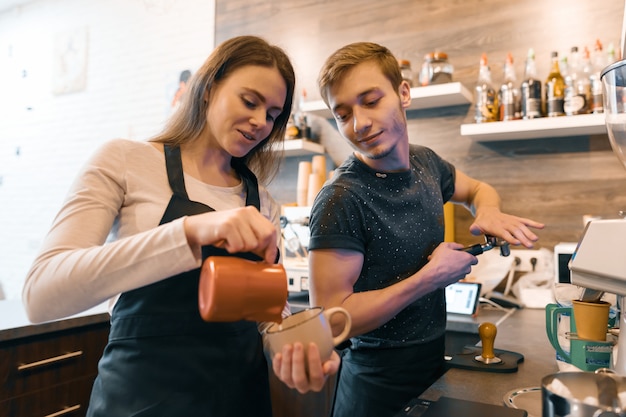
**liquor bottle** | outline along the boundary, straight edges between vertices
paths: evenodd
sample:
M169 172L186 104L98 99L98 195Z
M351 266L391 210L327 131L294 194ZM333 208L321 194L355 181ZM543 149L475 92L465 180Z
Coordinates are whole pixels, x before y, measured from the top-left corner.
M558 52L554 51L551 54L551 66L549 74L545 82L545 89L546 115L550 117L564 116L564 96L565 82L559 68Z
M576 108L580 106L575 93L575 83L578 75L580 62L579 54L577 46L572 46L568 59L568 74L561 73L564 79L565 84L564 93L564 111L566 115L573 115Z
M303 89L301 94L299 98L297 109L295 115L295 123L298 129L301 138L311 139L311 130L308 124L308 115L304 108L304 103L306 102L307 94L306 89Z
M291 114L288 120L285 133L285 138L286 140L295 139L301 138L301 133L297 125L296 126L295 118L293 114Z
M607 50L607 66L615 62L616 62L616 52L613 43L609 43Z
M565 79L568 74L570 70L569 61L568 55L564 55L564 56L560 58L560 62L559 65L561 73L564 79Z
M585 105L579 114L583 114L590 113L591 92L590 87L590 77L593 71L590 56L589 48L586 45L583 50L579 76L576 83L576 94L585 100Z
M521 86L521 114L523 119L532 119L542 117L542 83L537 77L536 73L535 56L534 51L531 47L528 52L525 65L524 79Z
M512 53L508 52L504 66L504 80L498 93L499 111L499 121L505 121L518 119L521 117L520 98L520 91L516 84L516 79Z
M407 81L408 82L410 87L414 87L414 83L413 78L414 78L413 73L411 66L411 62L409 60L403 59L399 60L399 64L401 73L403 80Z
M591 58L591 73L589 78L590 84L590 112L598 114L603 112L603 88L600 76L603 69L608 64L603 53L603 47L601 41L597 38Z
M581 56L577 46L571 48L570 56L568 60L569 70L568 74L564 77L565 81L564 98L564 111L567 116L582 114L589 113L589 74L590 70L589 61L589 52L586 48L586 53Z
M486 53L483 53L480 60L479 74L475 91L475 123L493 122L498 120L498 103L497 94L492 83L490 69L488 65Z

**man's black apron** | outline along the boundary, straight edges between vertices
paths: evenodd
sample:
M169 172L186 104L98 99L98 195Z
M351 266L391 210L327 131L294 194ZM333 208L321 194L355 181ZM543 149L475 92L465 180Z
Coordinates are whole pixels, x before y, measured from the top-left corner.
M271 408L267 365L256 323L248 321L229 323L208 323L202 320L198 308L198 287L200 270L199 268L138 289L122 293L113 310L109 340L102 357L90 400L89 417L188 416L246 416L271 416ZM166 223L183 216L215 211L209 206L189 200L184 183L180 149L165 146L165 155L168 177L173 193L160 224ZM240 172L246 190L246 204L260 208L258 185L252 171ZM202 247L203 258L214 255L229 255L225 250L211 246ZM248 253L236 255L249 259L260 260L258 256Z

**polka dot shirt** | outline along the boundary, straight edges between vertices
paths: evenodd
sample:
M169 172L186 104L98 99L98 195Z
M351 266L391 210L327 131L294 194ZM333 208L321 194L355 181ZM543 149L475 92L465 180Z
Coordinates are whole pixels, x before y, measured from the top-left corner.
M455 168L428 148L411 144L410 153L411 170L391 173L376 172L352 155L336 170L333 178L325 184L316 199L311 211L309 250L322 249L343 249L359 251L364 254L364 264L359 277L354 286L354 291L359 292L384 288L408 277L425 265L428 256L444 238L443 203L449 200L454 191ZM429 294L414 302L381 327L352 339L353 347L390 347L417 344L433 340L444 333L446 321L444 289Z

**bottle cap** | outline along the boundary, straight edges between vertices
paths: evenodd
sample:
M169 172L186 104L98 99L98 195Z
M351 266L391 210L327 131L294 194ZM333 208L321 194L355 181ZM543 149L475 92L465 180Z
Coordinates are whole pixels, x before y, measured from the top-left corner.
M600 39L596 39L595 45L594 46L594 50L598 51L602 51L603 47L601 42Z
M434 61L447 60L448 56L445 52L435 51L436 52L431 52L425 55L425 60Z

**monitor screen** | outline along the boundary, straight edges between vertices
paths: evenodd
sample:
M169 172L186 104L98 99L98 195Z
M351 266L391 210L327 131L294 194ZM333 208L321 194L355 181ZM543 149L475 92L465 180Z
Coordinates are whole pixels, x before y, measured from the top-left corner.
M479 302L481 283L475 282L457 282L446 287L446 308L448 313L453 313L471 315L476 313Z

